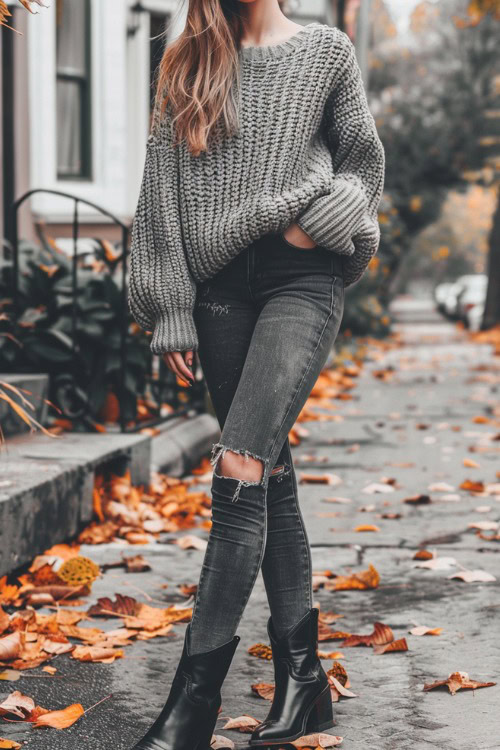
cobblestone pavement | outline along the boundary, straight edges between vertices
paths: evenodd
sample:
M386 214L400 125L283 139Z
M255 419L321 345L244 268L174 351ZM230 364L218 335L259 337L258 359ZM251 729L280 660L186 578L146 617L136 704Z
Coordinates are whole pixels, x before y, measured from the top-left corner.
M468 526L470 522L500 519L500 498L475 496L458 488L466 478L495 483L498 468L498 425L491 420L478 423L473 418L490 415L499 391L493 376L494 359L490 347L472 343L452 325L428 314L428 309L401 302L398 310L403 346L383 353L380 360L366 364L351 401L336 401L342 420L306 423L310 435L293 451L297 471L331 472L343 479L340 486L300 484L300 496L312 547L314 570L330 569L338 574L361 570L372 563L382 576L379 588L369 591L315 592L322 610L343 614L338 628L354 633L370 633L375 620L389 624L398 638L406 636L410 651L376 656L370 648L340 648L338 640L323 644L327 650L341 649L356 699L343 699L335 707L337 723L331 733L342 736L344 750L475 750L500 749L500 687L460 691L455 697L443 690L423 692L423 686L460 669L479 681L500 681L500 543L479 538ZM88 748L95 750L129 750L158 713L164 701L182 646L184 626L177 626L176 637L137 643L126 650L126 658L111 665L75 664L65 656L57 662L66 677L58 681L24 677L14 687L34 696L39 704L61 707L77 701L87 707L112 692L113 697L65 732L12 730L33 750ZM261 720L270 705L251 692L251 683L272 681L272 664L251 657L246 650L255 642L265 642L268 610L260 575L238 631L242 639L223 690L223 709L215 732L231 738L239 750L246 748L245 735L222 729L225 718L247 713ZM176 585L197 582L203 551L183 551L166 543L132 549L145 555L152 566L152 572L132 576L111 570L93 587L95 596L127 593L141 599L143 590L160 602L175 600ZM413 554L422 543L442 556L453 556L459 565L449 570L433 571L414 568ZM468 583L447 578L459 568L486 570L498 579L493 583ZM117 559L119 551L116 544L82 549L99 563ZM398 487L392 492L370 495L362 489L384 477L395 478ZM444 628L440 637L416 637L407 633L415 624ZM450 484L459 500L444 500L445 493L427 490L435 481ZM431 504L411 506L401 501L418 493L431 494ZM354 532L360 523L377 524L379 532ZM372 371L395 368L387 381L375 378ZM326 503L325 498L337 495L352 499L350 504ZM327 462L313 468L305 456L327 457ZM380 519L380 512L401 513L400 519ZM463 458L476 460L480 468L466 468ZM490 511L477 511L478 506L490 506ZM480 452L470 452L470 446L480 446ZM375 510L360 509L375 504Z

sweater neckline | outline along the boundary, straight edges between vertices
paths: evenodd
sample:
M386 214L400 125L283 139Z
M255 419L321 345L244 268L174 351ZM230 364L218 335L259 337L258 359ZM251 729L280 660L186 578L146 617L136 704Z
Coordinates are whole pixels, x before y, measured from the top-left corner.
M261 46L248 46L240 48L239 53L242 60L247 61L262 61L281 58L299 48L304 42L308 36L310 31L321 25L317 22L311 22L300 29L292 36L283 42L277 44Z

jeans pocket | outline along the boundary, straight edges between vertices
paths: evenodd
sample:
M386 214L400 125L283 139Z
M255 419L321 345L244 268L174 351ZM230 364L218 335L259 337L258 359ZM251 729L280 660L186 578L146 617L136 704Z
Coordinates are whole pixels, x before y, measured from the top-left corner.
M316 243L313 247L308 247L308 248L295 245L288 241L284 235L284 231L279 233L279 236L282 242L286 244L288 247L301 252L310 252L315 250L319 247Z

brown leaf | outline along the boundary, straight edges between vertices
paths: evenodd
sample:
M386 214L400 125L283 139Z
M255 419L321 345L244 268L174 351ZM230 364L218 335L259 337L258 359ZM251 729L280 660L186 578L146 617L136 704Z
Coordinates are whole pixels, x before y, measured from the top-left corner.
M402 501L405 503L415 505L426 505L432 503L430 495L421 494L417 494L407 498Z
M444 629L440 627L434 628L429 628L425 626L416 626L408 631L412 635L418 636L422 636L426 635L437 636L441 634Z
M9 695L0 705L0 715L9 715L11 714L19 717L24 720L28 717L35 708L35 702L31 697L27 696L16 690Z
M20 630L0 638L0 661L6 661L14 659L21 653L23 642L23 638Z
M351 635L342 643L342 647L352 647L361 645L368 646L382 645L394 641L394 635L392 630L389 626L379 622L375 622L373 633L365 636L361 635Z
M76 646L71 655L72 658L82 662L107 663L112 663L118 658L124 658L124 651L121 649L116 649L104 647L97 645L95 646Z
M151 566L145 559L142 555L139 554L132 557L125 557L124 560L127 572L133 573L146 571L151 570Z
M205 550L207 546L207 541L197 536L193 535L187 535L175 540L175 543L184 550L189 549Z
M342 480L339 476L329 473L319 474L315 474L304 472L300 472L300 483L321 484L327 484L331 486L336 486L342 484Z
M22 747L21 744L18 743L12 740L5 739L0 737L0 749L11 750L17 750Z
M253 731L261 722L252 717L248 715L244 714L234 719L229 719L223 727L223 729L236 729L241 732L248 733L252 733Z
M291 743L295 748L312 748L316 750L326 748L337 746L341 744L343 740L343 738L339 736L335 736L323 733L314 734L303 736Z
M405 638L402 638L383 645L374 645L373 650L374 654L382 654L392 652L407 651L408 647L407 642Z
M488 572L481 570L462 570L447 577L450 579L459 579L467 583L482 582L492 582L496 581L496 578Z
M92 617L108 617L114 615L120 616L125 615L132 615L136 616L140 606L135 598L128 596L124 596L118 593L114 602L109 597L102 597L98 599L96 604L90 607L87 614Z
M423 690L428 691L437 688L446 686L451 694L453 695L461 689L474 689L486 687L495 686L496 682L480 682L470 679L468 673L459 671L451 674L449 676L446 680L437 681L429 684L425 684Z
M266 660L272 660L272 650L270 646L262 643L258 643L248 648L248 653L258 658Z
M355 589L364 590L378 587L380 581L380 577L378 572L372 564L370 564L368 569L348 576L337 576L332 582L332 588L335 590L353 590Z
M10 621L9 615L6 613L0 605L0 635L4 633L7 629L9 627Z
M267 700L272 701L274 697L275 689L275 685L267 683L258 683L251 685L251 689L260 697Z
M469 492L473 494L476 493L482 493L484 490L484 483L480 481L476 481L467 479L460 485L460 488Z
M434 558L434 554L428 550L424 549L421 549L417 551L413 557L413 559L418 560L427 560L432 559Z
M32 724L36 727L50 727L61 730L72 726L85 712L83 706L78 703L69 706L62 710L54 711L50 711L38 717Z
M67 653L73 650L75 646L63 635L59 636L55 636L46 637L43 641L42 647L45 652L52 654L60 654Z

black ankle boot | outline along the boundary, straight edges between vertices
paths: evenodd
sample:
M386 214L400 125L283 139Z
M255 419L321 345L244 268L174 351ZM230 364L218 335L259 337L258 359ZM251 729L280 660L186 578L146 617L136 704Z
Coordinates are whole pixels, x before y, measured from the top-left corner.
M334 725L330 686L327 676L317 655L318 631L318 608L312 608L292 629L279 639L275 636L271 617L268 622L268 632L271 643L275 675L275 692L273 702L267 717L251 734L250 746L281 744L291 742L302 736L322 731Z
M221 702L220 690L227 673L240 638L236 636L231 640L219 647L209 651L192 655L188 653L190 624L188 624L185 635L183 652L173 681L168 699L158 718L143 739L135 746L134 750L209 750Z

